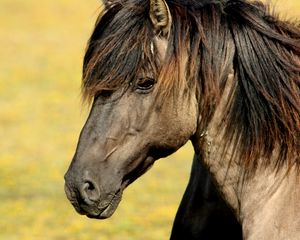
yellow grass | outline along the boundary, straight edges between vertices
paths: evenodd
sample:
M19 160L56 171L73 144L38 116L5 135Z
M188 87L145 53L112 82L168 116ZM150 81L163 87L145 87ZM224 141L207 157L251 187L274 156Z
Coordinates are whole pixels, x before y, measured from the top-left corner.
M71 160L79 133L88 111L80 108L80 92L81 64L86 42L90 34L100 6L98 0L88 1L72 0L74 1L1 0L0 17L0 37L1 41L0 54L1 61L0 76L0 216L0 239L12 240L17 239L30 240L34 239L81 240L89 239L98 240L125 240L138 239L149 240L168 239L173 219L188 178L193 149L189 145L170 158L158 161L154 168L128 188L116 213L111 219L103 221L92 220L77 214L65 197L63 189L63 175ZM299 16L300 4L298 0L278 1L278 8L282 5L288 15Z

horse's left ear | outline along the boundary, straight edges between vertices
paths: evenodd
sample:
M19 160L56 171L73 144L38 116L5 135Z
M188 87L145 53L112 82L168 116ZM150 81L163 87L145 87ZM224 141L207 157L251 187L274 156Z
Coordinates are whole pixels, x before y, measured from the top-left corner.
M169 8L165 0L150 0L150 18L154 27L155 31L155 32L159 37L163 37L168 38L171 28L171 24L172 20Z

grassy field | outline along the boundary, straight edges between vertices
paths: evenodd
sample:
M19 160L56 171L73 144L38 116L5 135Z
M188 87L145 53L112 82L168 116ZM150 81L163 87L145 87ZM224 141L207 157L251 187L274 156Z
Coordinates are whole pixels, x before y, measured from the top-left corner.
M1 41L0 54L1 61L0 78L0 204L0 239L11 240L17 239L30 240L35 239L78 240L93 239L98 240L153 240L168 239L173 219L188 178L192 154L191 145L187 146L169 158L158 161L153 169L128 188L118 209L112 218L104 221L92 220L77 214L66 198L63 189L63 177L72 157L80 130L87 116L87 109L81 108L80 95L81 62L86 42L91 32L100 6L98 0L86 1L72 0L74 1L0 0L0 37ZM278 1L278 8L284 6L285 15L300 16L300 1L287 0L281 5L282 1Z

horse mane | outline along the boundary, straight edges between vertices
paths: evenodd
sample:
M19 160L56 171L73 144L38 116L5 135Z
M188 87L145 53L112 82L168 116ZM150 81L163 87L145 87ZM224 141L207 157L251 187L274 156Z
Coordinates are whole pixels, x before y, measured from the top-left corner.
M300 32L299 23L280 20L276 15L271 13L268 7L260 2L252 2L244 0L166 0L172 16L172 26L165 62L159 63L156 57L157 49L151 49L150 44L153 40L154 34L148 15L149 9L149 0L116 0L112 8L102 13L88 44L83 66L83 96L91 97L104 90L110 90L129 83L141 70L146 68L155 76L159 76L163 94L175 93L180 87L196 87L198 96L201 119L200 128L206 129L219 103L226 85L228 74L234 69L234 82L230 92L222 122L224 130L224 150L230 146L235 146L233 156L246 166L247 171L252 172L259 166L273 166L278 169L284 164L300 166ZM186 49L189 53L185 79L181 79L179 64ZM280 149L275 154L274 149Z
M232 99L227 108L227 116L224 116L226 124L225 137L227 141L235 144L238 158L246 164L250 169L254 170L259 166L272 166L279 170L285 164L289 167L295 165L300 166L300 46L300 31L299 24L280 21L276 16L269 13L268 8L259 2L251 3L246 3L242 1L231 1L224 9L230 17L229 22L235 45L234 68L236 83ZM274 149L279 149L275 153Z

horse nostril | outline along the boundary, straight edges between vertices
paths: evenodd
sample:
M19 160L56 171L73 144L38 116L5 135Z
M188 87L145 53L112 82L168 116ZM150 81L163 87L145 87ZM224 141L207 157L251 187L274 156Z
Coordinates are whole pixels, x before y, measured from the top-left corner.
M85 185L86 185L86 189L90 191L93 191L95 189L94 184L90 182L86 182Z
M92 204L96 202L97 201L99 201L100 197L100 193L98 188L96 184L91 181L85 181L82 186L81 190L81 194L84 201L88 204Z

